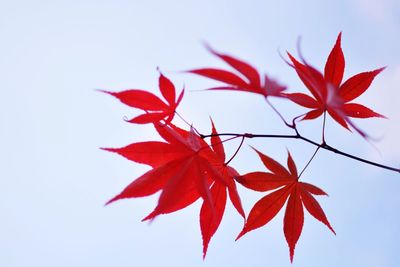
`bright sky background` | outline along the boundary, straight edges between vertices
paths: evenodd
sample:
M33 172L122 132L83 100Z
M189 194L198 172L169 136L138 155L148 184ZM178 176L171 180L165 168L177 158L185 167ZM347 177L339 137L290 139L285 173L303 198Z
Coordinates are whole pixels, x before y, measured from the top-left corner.
M329 121L327 133L328 142L346 151L390 165L399 166L400 98L400 2L395 0L309 1L210 1L104 1L4 1L0 3L0 124L1 167L0 192L0 267L35 267L182 266L290 266L288 251L282 228L283 212L267 226L249 233L239 241L233 242L242 227L242 221L229 203L219 230L211 242L206 260L202 260L202 244L198 220L200 203L172 215L161 216L150 225L139 221L156 206L157 196L123 201L104 207L104 203L149 168L102 151L98 147L119 147L134 142L157 138L152 128L131 125L123 121L124 116L131 117L138 113L108 96L95 92L95 87L116 91L131 88L141 88L157 92L157 65L180 88L185 84L188 91L179 110L181 114L203 132L209 131L209 115L213 117L219 131L266 133L289 133L259 96L230 92L189 92L212 86L214 82L183 74L178 71L197 67L225 65L205 51L201 43L205 41L217 49L244 59L288 85L291 91L305 90L294 73L280 58L278 52L288 50L296 54L297 37L302 36L302 52L309 62L321 70L339 32L343 31L343 47L347 62L345 76L388 65L360 101L391 119L356 122L361 127L382 140L376 144L379 151L354 134L350 134ZM303 180L318 185L331 195L318 198L338 236L307 214L302 235L298 243L293 266L400 266L398 249L400 212L399 174L369 166L322 151L303 176ZM286 161L286 148L291 150L299 168L303 167L314 149L300 142L275 140L252 140L247 142L282 162ZM246 145L232 164L241 173L262 169L259 159ZM239 188L246 213L264 195ZM304 134L318 140L320 123L302 123L301 129ZM304 110L288 103L275 101L287 117L299 114ZM237 144L233 143L227 146L228 154L233 153Z

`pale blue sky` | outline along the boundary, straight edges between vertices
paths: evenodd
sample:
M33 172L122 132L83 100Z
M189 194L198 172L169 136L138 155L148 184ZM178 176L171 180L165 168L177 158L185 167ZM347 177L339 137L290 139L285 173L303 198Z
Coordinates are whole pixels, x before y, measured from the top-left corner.
M183 211L157 219L151 225L139 222L156 204L157 196L118 202L107 207L102 205L132 180L145 172L147 168L98 149L105 146L123 146L133 142L157 138L151 128L131 125L123 121L123 117L138 114L108 96L97 93L92 89L101 88L116 91L131 88L142 88L157 92L157 65L179 87L185 85L188 90L179 111L199 129L205 132L209 130L209 114L213 117L219 131L287 133L259 96L225 92L190 92L216 83L178 72L195 67L224 65L208 53L201 44L204 40L217 49L245 59L288 85L292 91L304 90L296 75L279 57L278 51L296 51L297 38L302 35L302 52L309 62L321 69L338 33L343 30L343 47L347 61L345 77L382 66L389 66L360 101L388 116L390 120L373 120L357 124L382 139L377 145L380 153L357 136L349 134L329 121L327 134L328 141L339 148L386 164L399 165L400 143L398 139L400 116L398 107L400 76L400 4L397 0L309 1L93 1L0 1L0 86L2 94L0 108L1 177L0 182L0 266L10 267L85 266L105 267L112 266L290 266L287 246L283 234L281 213L268 226L250 233L237 242L233 240L241 229L241 219L229 204L219 230L211 242L206 260L202 260L202 244L198 221L200 202ZM327 198L318 198L337 234L333 236L325 226L306 215L303 233L298 243L293 266L399 266L398 241L400 237L399 217L400 175L341 158L328 152L321 152L304 175L302 180L317 184L331 195ZM291 151L298 165L303 166L314 149L302 143L271 140L252 140L247 142L284 163L287 146ZM246 145L232 164L242 173L263 168L255 155ZM246 213L262 195L239 188ZM301 130L311 138L320 138L319 123L303 123ZM281 106L286 117L298 114L303 110L287 103L274 102ZM234 143L227 146L228 153L233 153L236 147Z

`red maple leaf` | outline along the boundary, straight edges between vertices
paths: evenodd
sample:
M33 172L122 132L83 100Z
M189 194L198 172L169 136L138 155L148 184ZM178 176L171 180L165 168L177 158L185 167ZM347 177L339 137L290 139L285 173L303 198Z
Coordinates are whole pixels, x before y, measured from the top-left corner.
M264 81L262 84L260 73L251 65L243 61L229 55L219 53L209 47L207 47L210 52L221 59L236 70L239 74L229 71L213 68L205 68L190 70L188 72L222 82L228 85L208 89L210 90L230 90L248 92L259 94L265 97L270 96L282 97L282 92L286 90L286 86L281 85L276 81L270 78L266 75L264 75Z
M212 123L212 127L211 146L216 155L218 160L215 165L217 169L224 178L228 185L216 180L210 189L212 198L214 201L214 205L213 209L205 202L203 202L200 213L200 224L203 240L203 258L206 256L208 245L213 235L214 235L218 228L223 216L225 208L227 196L227 190L233 206L244 219L245 217L240 198L237 191L234 178L240 174L233 168L225 164L225 154L222 142L215 128L214 123Z
M301 234L304 220L304 215L303 206L315 218L323 223L334 233L335 233L327 219L326 215L313 195L327 195L324 191L313 185L303 182L299 182L297 168L289 152L287 162L288 170L278 162L256 150L265 167L272 172L252 172L238 177L237 181L247 188L260 192L276 190L262 198L254 205L249 214L244 227L236 239L238 239L248 232L265 225L277 215L287 201L286 209L284 217L284 234L290 250L290 260L293 261L294 252L296 244Z
M119 99L123 103L131 107L142 109L146 113L129 120L129 122L138 124L155 123L164 120L167 124L172 121L177 107L182 99L185 91L183 89L176 100L175 87L171 81L162 74L160 72L159 83L159 88L161 93L166 101L167 102L162 101L160 98L153 94L144 90L136 89L127 90L120 92L101 91L111 95Z
M160 214L169 213L183 208L192 203L202 196L209 206L213 205L209 189L212 182L211 176L215 179L221 178L210 162L214 162L217 160L209 146L192 130L186 131L170 125L155 125L158 132L167 142L159 142L155 141L135 143L123 148L115 149L104 149L106 150L120 154L130 160L152 166L153 168L127 186L122 192L108 202L107 204L120 199L147 196L162 190L157 206L153 212L143 220L151 219Z
M231 201L237 210L244 218L245 216L237 190L234 178L239 175L234 169L225 164L225 154L221 140L218 136L211 137L211 147L193 131L186 131L171 124L167 125L155 124L156 129L160 135L166 142L155 141L135 143L122 148L105 148L105 150L117 153L135 162L149 165L153 168L135 180L119 194L106 203L108 204L121 199L148 196L161 190L157 208L142 220L150 220L161 214L171 213L186 207L201 197L204 201L200 213L200 221L203 240L203 254L205 258L210 239L217 230L223 216L228 191ZM212 133L217 134L213 123L212 125Z
M350 130L349 125L364 137L366 137L365 133L355 126L349 118L365 118L378 117L385 118L384 116L360 104L350 102L365 92L369 87L374 79L384 68L380 68L372 71L359 73L342 82L345 65L345 60L341 46L341 32L337 38L336 42L328 57L325 65L324 74L320 72L303 60L302 64L289 53L287 53L292 63L289 63L296 71L303 83L311 93L312 97L302 93L288 93L284 95L294 102L304 107L311 109L303 118L303 120L309 120L317 118L326 112L338 123L345 128Z

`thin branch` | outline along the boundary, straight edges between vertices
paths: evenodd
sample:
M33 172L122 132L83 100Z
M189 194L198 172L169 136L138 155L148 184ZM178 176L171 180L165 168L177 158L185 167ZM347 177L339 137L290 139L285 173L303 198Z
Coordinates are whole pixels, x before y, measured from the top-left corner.
M299 139L304 141L315 146L332 152L354 160L358 161L381 168L400 173L400 168L397 168L381 164L361 158L357 156L347 153L330 146L326 144L320 144L299 134L293 135L287 135L265 134L256 134L246 133L242 134L234 133L219 133L221 134L202 135L201 133L200 137L204 139L213 136L231 136L249 138L270 138L293 139Z
M234 133L219 133L217 134L213 134L205 135L201 134L200 136L202 139L207 138L214 136L232 136L250 138L278 138L297 139L301 139L301 136L299 135L286 135L266 134L256 134L246 133L242 134ZM315 143L315 144L319 145L316 143Z
M345 152L339 150L326 144L320 147L322 148L335 153L364 163L378 167L396 172L400 173L400 168L397 168L381 164L371 161L361 158Z

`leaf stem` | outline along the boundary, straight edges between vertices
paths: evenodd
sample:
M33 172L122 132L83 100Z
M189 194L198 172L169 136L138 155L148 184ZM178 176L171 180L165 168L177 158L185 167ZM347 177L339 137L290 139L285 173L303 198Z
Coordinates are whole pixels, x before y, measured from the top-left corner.
M243 135L240 143L237 149L230 159L225 163L224 164L225 166L229 164L235 157L238 153L243 144L244 140L247 137Z
M326 144L325 139L325 133L326 117L326 111L324 111L323 115L323 119L322 134L322 143L325 144Z
M285 119L283 116L275 107L268 99L267 96L265 99L267 103L271 108L279 117L286 126L293 129L295 128L294 124L289 124Z
M193 128L193 129L197 134L201 136L200 132L192 125L194 124L191 124L187 121L175 110L175 114L186 124L190 127Z
M302 175L307 168L310 164L314 158L321 147L322 146L318 146L314 152L312 156L307 163L300 173L297 178L298 181Z

